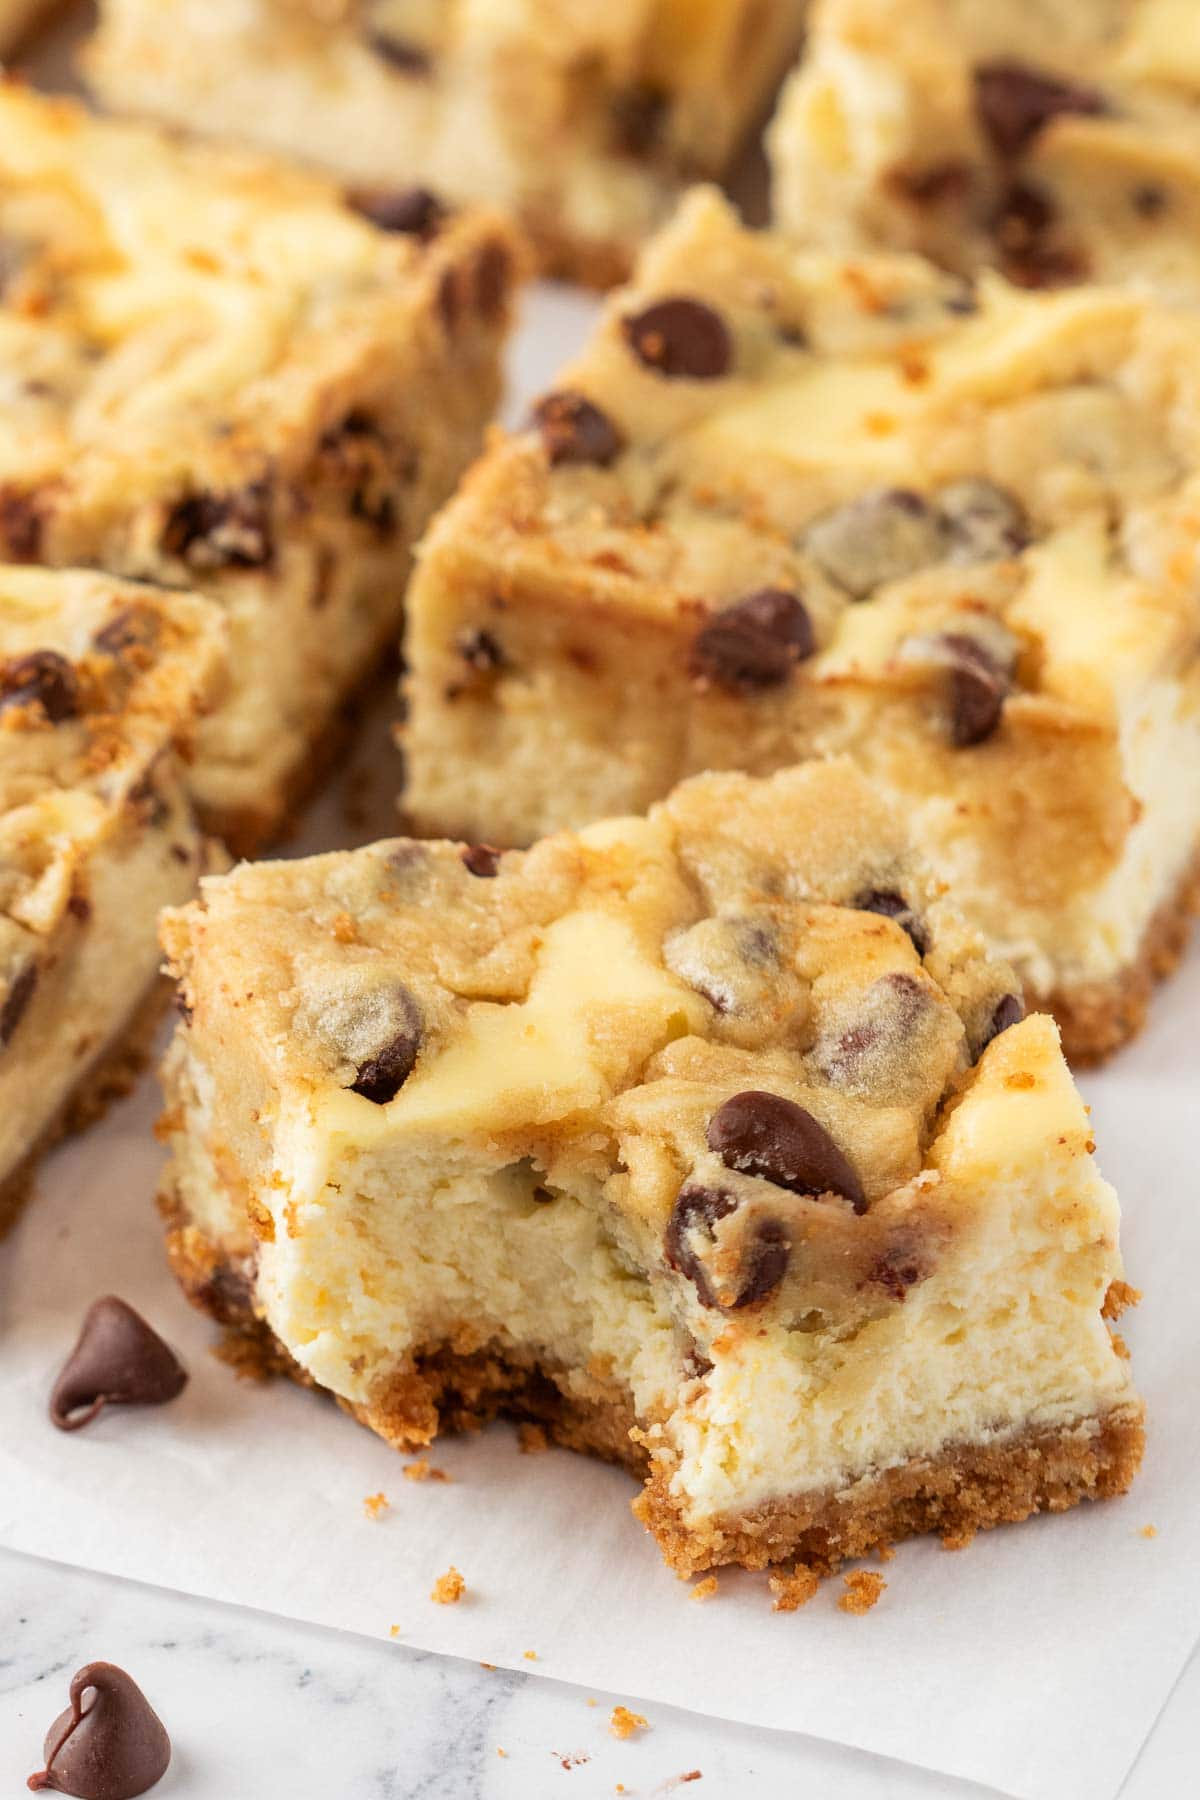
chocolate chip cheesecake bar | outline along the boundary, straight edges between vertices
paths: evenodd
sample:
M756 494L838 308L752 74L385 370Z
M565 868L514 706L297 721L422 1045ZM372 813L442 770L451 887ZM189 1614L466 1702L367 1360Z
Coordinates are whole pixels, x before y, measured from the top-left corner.
M920 251L963 273L994 263L1014 282L1039 287L1086 279L1135 281L1193 302L1200 297L1200 36L1192 0L824 0L816 0L805 60L788 85L771 133L777 220L827 247L887 246Z
M910 852L894 799L873 793L851 764L835 759L756 780L737 773L696 777L646 817L612 820L517 851L402 839L300 862L241 866L163 924L184 1016L166 1066L171 1257L190 1295L228 1323L258 1334L261 1354L336 1397L379 1435L406 1450L501 1410L542 1421L561 1442L619 1460L647 1479L638 1510L677 1570L798 1557L820 1569L915 1530L955 1534L1125 1490L1141 1454L1141 1409L1107 1320L1124 1298L1116 1199L1096 1170L1088 1121L1047 1017L1022 1018L1010 971L990 961Z
M1089 287L1028 294L991 275L975 288L914 258L835 258L741 228L717 195L698 190L645 259L635 285L614 298L592 344L539 405L528 430L497 442L431 531L409 602L409 806L419 830L518 844L559 827L645 806L690 772L735 766L759 774L805 757L845 752L897 789L927 856L991 946L1017 966L1028 999L1057 1013L1070 1055L1101 1056L1138 1026L1152 982L1179 952L1196 887L1200 813L1200 579L1195 558L1200 499L1200 339L1192 318L1122 289Z
M202 707L218 693L225 632L221 614L203 601L84 572L0 567L0 1228L21 1198L34 1155L63 1130L84 1122L129 1083L167 993L158 978L156 919L160 907L180 904L194 892L206 852L185 794L185 759Z
M280 826L339 718L339 706L396 637L413 542L477 448L500 391L499 362L518 257L509 227L495 217L446 211L419 192L344 196L329 183L259 159L183 145L149 129L95 120L74 106L10 88L0 92L0 229L5 274L0 303L0 557L63 566L91 565L172 586L195 586L222 603L231 633L232 680L225 702L202 727L192 782L208 823L243 851Z
M614 0L590 5L574 0L107 0L89 67L105 103L208 133L252 141L319 163L358 183L394 186L398 168L451 198L500 204L518 214L538 246L543 268L603 286L627 274L637 242L664 217L687 178L722 173L771 97L798 45L805 0Z

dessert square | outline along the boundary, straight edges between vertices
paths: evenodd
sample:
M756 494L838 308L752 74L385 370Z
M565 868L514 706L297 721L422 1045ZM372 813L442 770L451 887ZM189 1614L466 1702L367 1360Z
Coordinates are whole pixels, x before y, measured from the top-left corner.
M604 286L627 275L637 244L664 216L688 179L722 174L768 104L798 45L805 0L616 0L592 6L559 0L294 0L107 0L90 62L91 79L107 105L231 139L250 140L326 166L353 182L394 186L397 168L448 197L503 206L517 214L537 245L543 269Z
M84 1123L130 1083L166 997L155 940L157 913L190 897L206 862L205 846L186 796L186 760L202 709L217 694L226 635L219 611L201 600L82 572L4 567L0 569L0 1229L11 1219L37 1154L63 1131Z
M1200 818L1200 586L1195 553L1200 460L1200 345L1191 316L1124 289L1092 287L1026 293L989 274L974 287L917 259L828 256L743 228L712 191L697 191L645 258L634 286L614 297L592 343L537 408L530 429L497 442L432 529L409 600L408 806L418 829L507 844L648 804L693 771L734 767L760 774L806 757L845 752L898 792L924 852L992 947L1017 966L1028 1000L1057 1014L1070 1056L1102 1056L1139 1025L1152 984L1180 952L1195 891Z
M798 1559L818 1570L919 1530L955 1535L1124 1490L1141 1456L1141 1413L1123 1347L1106 1325L1125 1298L1115 1196L1096 1170L1089 1122L1047 1017L1022 1018L1010 971L991 961L910 852L896 805L841 760L754 779L736 773L696 777L644 818L613 819L517 852L401 839L298 863L244 865L163 922L184 1016L166 1066L171 1260L193 1299L254 1340L259 1358L329 1392L392 1445L409 1450L501 1411L540 1421L560 1442L622 1462L646 1481L637 1509L676 1570Z
M242 852L281 826L340 723L340 707L396 638L413 542L477 448L500 391L499 364L518 252L507 225L489 215L447 212L419 193L361 196L353 203L331 184L266 161L183 144L151 129L98 121L73 105L9 88L0 93L0 229L6 257L0 319L4 430L0 437L0 555L14 561L80 566L202 590L223 605L230 631L232 686L199 735L193 788L209 825Z
M931 0L817 0L804 61L789 81L770 134L776 214L779 224L829 248L887 247L919 251L964 274L994 263L1015 283L1037 287L1081 280L1132 281L1193 302L1200 296L1200 44L1191 0Z

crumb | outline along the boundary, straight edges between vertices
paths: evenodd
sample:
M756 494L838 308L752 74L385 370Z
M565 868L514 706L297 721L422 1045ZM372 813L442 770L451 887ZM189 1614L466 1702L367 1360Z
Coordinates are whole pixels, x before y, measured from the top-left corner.
M593 1697L588 1697L586 1704L590 1707L595 1708L598 1704L597 1699Z
M497 1756L504 1759L507 1755L507 1753L503 1747L497 1746L496 1751Z
M455 1604L460 1600L466 1588L465 1580L457 1568L452 1565L449 1570L437 1578L431 1592L430 1598L437 1603L443 1605Z
M790 1574L783 1571L770 1573L767 1584L773 1596L772 1610L779 1612L793 1612L813 1599L819 1588L819 1579L813 1570L802 1564L796 1567Z
M1125 1360L1130 1360L1130 1352L1128 1346L1119 1332L1111 1331L1110 1336L1113 1349L1117 1356Z
M538 1661L537 1651L530 1649L523 1653L524 1659L530 1661Z
M363 1501L363 1510L366 1517L373 1520L377 1520L391 1507L386 1495L382 1491L365 1497Z
M546 1451L549 1447L549 1441L545 1430L539 1425L529 1422L523 1422L518 1425L517 1431L519 1451L523 1454L536 1454Z
M389 1636L393 1639L398 1639L401 1635L401 1627L397 1624L392 1624L389 1629Z
M891 1545L884 1543L880 1543L876 1548L876 1552L881 1563L887 1564L894 1560L896 1556L896 1551Z
M348 913L340 912L333 917L331 924L332 935L339 944L348 944L356 942L358 934L354 919Z
M210 1350L211 1355L233 1371L238 1380L264 1384L272 1379L272 1373L260 1344L248 1335L230 1329Z
M587 1753L580 1751L564 1755L558 1752L551 1752L562 1768L568 1772L574 1768L588 1763L591 1759Z
M718 1590L719 1583L716 1575L710 1575L693 1587L690 1594L691 1599L703 1602L711 1598Z
M956 1552L968 1548L974 1540L975 1532L971 1527L965 1527L959 1531L943 1533L940 1541L942 1549L949 1552Z
M620 1739L628 1739L638 1732L649 1728L647 1719L643 1716L633 1712L622 1705L617 1705L610 1714L609 1727L612 1735Z
M438 1482L448 1482L452 1479L447 1472L439 1467L430 1464L427 1459L420 1458L402 1467L402 1474L405 1479L415 1482L433 1481Z
M489 1662L480 1662L479 1666L483 1669L491 1672L495 1672L497 1666Z
M839 1609L854 1615L863 1615L874 1607L888 1585L882 1576L873 1571L859 1570L843 1576L847 1591L838 1600Z
M1142 1297L1142 1293L1124 1280L1115 1280L1109 1286L1102 1308L1102 1316L1109 1320L1115 1320L1120 1317L1123 1311L1138 1304Z
M1147 1524L1140 1529L1140 1536L1145 1539L1150 1540L1156 1538L1158 1534L1157 1529L1153 1524Z

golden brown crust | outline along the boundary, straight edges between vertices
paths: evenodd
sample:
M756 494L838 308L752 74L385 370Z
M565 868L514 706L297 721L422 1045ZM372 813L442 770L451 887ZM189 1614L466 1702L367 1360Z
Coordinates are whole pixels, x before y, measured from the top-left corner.
M31 1194L33 1175L42 1156L65 1137L83 1130L103 1116L110 1105L130 1092L150 1060L156 1032L173 994L173 984L157 975L125 1024L82 1075L73 1090L19 1166L0 1185L0 1240L10 1229Z
M1064 1052L1076 1066L1093 1066L1103 1061L1142 1030L1155 987L1175 970L1186 948L1200 904L1200 850L1196 852L1174 893L1157 909L1145 931L1136 960L1114 980L1058 991L1038 1003L1052 1012L1061 1027Z

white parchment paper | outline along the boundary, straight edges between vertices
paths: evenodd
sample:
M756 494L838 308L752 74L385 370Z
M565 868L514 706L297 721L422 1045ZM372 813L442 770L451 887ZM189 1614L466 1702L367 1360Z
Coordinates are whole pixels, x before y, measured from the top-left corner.
M990 1534L955 1556L928 1542L905 1546L885 1571L889 1589L865 1619L837 1611L835 1582L798 1615L773 1615L762 1580L723 1574L715 1599L693 1604L628 1511L635 1485L621 1473L562 1452L522 1456L508 1426L434 1448L450 1484L407 1482L400 1459L322 1399L287 1386L242 1383L210 1355L214 1330L186 1307L165 1268L152 1200L160 1154L150 1131L157 1104L153 1083L44 1164L36 1200L0 1251L0 1543L17 1550L327 1625L506 1665L756 1724L820 1736L984 1783L1027 1800L1112 1800L1200 1634L1200 1182L1200 954L1158 999L1147 1034L1106 1071L1085 1080L1103 1166L1123 1197L1128 1270L1147 1298L1123 1326L1150 1409L1151 1443L1143 1476L1128 1499ZM112 1290L143 1310L183 1354L193 1377L181 1401L161 1410L113 1414L70 1438L49 1427L46 1396L87 1303ZM396 768L380 733L312 819L303 849L360 841L388 826ZM580 297L546 291L535 297L514 355L514 408L545 383L585 330L593 308ZM452 1562L465 1574L469 1592L457 1607L433 1605L429 1588ZM381 1491L391 1507L372 1521L362 1500ZM374 818L346 819L346 787Z

